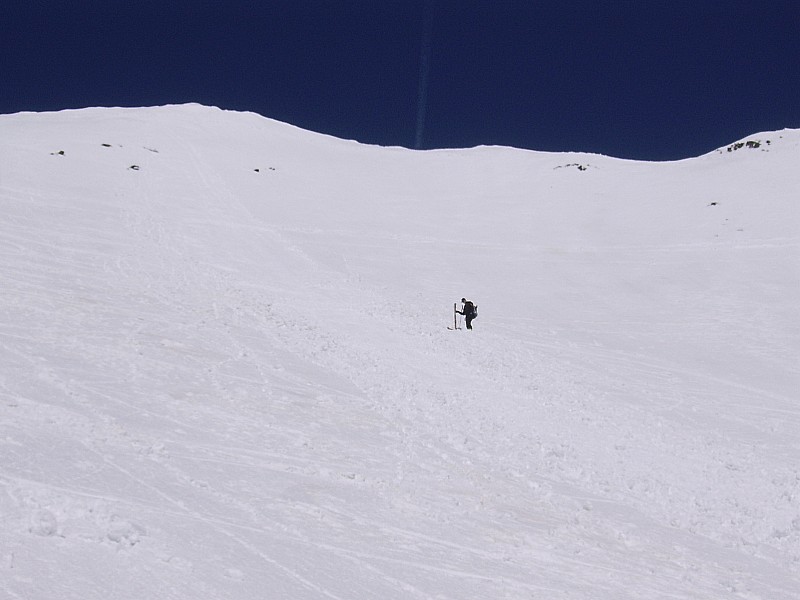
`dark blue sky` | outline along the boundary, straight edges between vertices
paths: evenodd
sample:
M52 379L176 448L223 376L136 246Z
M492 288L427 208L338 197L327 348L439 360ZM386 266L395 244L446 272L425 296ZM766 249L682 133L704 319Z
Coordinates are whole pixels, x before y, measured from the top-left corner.
M5 0L0 17L0 113L98 106L137 106L192 102L254 112L308 129L368 143L433 148L499 144L539 150L597 152L621 157L658 160L693 157L758 131L800 126L800 0L297 0L225 1Z

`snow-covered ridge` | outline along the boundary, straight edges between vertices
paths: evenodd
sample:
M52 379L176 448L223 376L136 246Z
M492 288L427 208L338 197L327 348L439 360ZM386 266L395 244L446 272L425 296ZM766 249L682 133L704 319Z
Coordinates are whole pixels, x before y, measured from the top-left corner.
M368 146L320 135L251 114L187 105L138 109L99 109L0 116L0 586L0 597L19 598L581 598L795 598L800 585L800 366L800 211L798 207L800 131L758 133L702 157L671 163L641 163L594 155L483 148L421 152ZM450 331L453 303L465 295L481 306L474 332Z

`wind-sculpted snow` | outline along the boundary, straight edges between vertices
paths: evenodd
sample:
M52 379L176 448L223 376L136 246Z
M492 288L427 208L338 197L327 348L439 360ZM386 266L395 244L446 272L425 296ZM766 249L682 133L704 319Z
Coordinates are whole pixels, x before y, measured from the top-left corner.
M800 587L800 320L800 213L798 208L800 133L791 130L759 134L705 156L673 163L639 163L592 155L535 153L503 148L421 152L364 146L314 134L252 115L189 105L148 109L103 109L0 116L0 595L15 600L335 598L757 599L796 600ZM481 306L473 331L450 331L453 303L465 295Z

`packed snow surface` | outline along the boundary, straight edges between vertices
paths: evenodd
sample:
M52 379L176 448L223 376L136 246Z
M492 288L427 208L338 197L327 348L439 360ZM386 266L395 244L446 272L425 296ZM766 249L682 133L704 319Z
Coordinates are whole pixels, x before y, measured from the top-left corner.
M13 600L270 599L698 599L797 600L800 595L800 131L760 133L697 159L647 164L594 155L540 153L493 147L428 152L372 147L306 132L259 116L189 105L140 109L100 109L0 116L0 598ZM480 306L473 331L454 330L453 304L465 296Z

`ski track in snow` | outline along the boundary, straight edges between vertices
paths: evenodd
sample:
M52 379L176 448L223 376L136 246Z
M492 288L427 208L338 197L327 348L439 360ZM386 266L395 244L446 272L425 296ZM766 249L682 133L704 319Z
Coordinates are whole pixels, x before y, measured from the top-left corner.
M797 211L781 195L771 200L784 217L764 225L746 202L764 179L785 178L774 194L796 190L797 141L748 158L748 171L723 154L667 165L645 165L597 157L597 174L553 168L574 158L497 149L423 153L362 147L296 130L255 117L189 106L137 111L88 111L1 117L0 194L4 217L0 239L0 361L0 594L12 598L565 598L795 599L800 588L800 457L797 352ZM445 330L453 300L467 294L482 308L473 332ZM499 204L476 219L455 210L465 203L484 210L489 197ZM707 200L719 198L722 211L710 216Z

